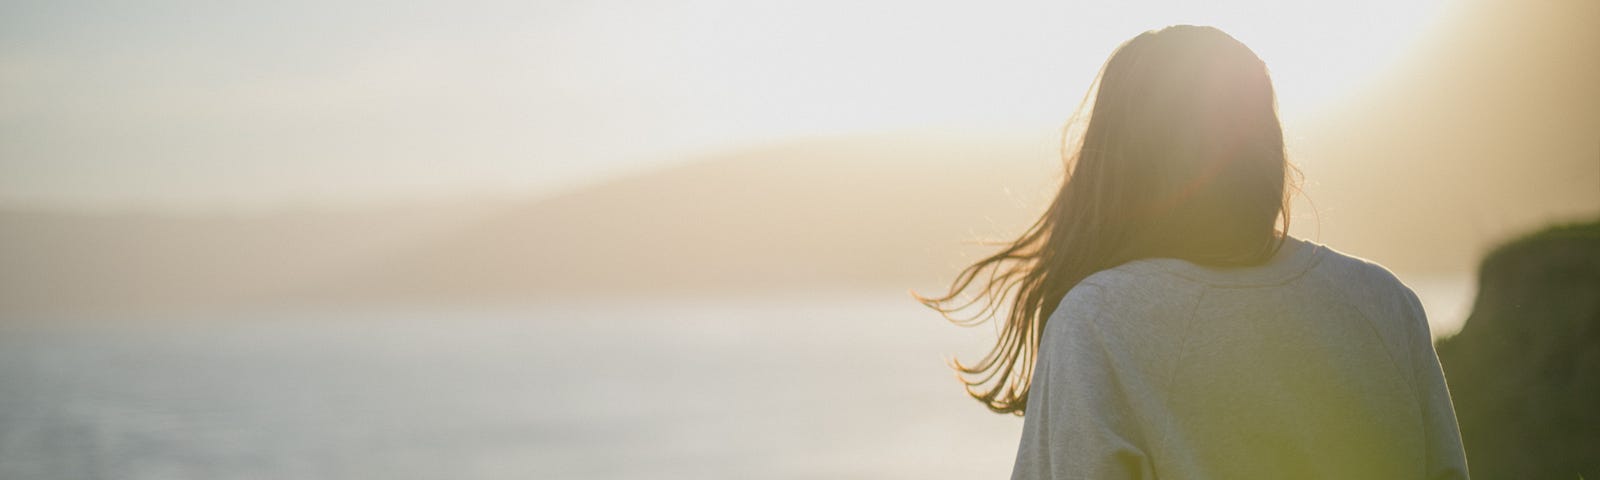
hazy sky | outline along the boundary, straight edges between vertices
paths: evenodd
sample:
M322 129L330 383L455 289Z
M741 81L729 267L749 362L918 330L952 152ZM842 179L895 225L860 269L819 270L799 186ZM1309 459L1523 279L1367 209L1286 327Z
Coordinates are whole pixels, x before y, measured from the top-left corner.
M1308 117L1380 78L1386 66L1447 13L1437 1L992 2L864 1L761 2L712 0L644 2L415 2L11 1L0 4L0 202L80 206L209 208L549 191L701 154L793 137L939 126L978 129L1052 129L1075 107L1100 63L1115 45L1145 29L1176 23L1217 24L1256 49L1274 71L1287 121Z

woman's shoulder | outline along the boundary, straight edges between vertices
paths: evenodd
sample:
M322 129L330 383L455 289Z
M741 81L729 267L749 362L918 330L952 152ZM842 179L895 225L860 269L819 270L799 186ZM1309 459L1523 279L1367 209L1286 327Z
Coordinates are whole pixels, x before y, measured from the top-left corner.
M1170 288L1175 285L1195 284L1230 288L1275 287L1293 283L1307 276L1329 277L1338 284L1367 286L1374 290L1395 293L1410 293L1409 289L1393 271L1376 261L1325 244L1289 236L1282 248L1268 263L1244 267L1211 267L1173 258L1146 258L1134 260L1097 272L1085 279L1084 283L1097 284L1115 289Z
M1145 268L1149 266L1138 262L1132 262L1093 273L1084 279L1068 293L1067 299L1093 298L1102 303L1146 303L1173 298L1175 293L1196 289L1199 284L1191 279L1176 275L1160 269Z
M1376 261L1312 241L1292 239L1294 249L1284 251L1269 264L1256 267L1224 269L1205 267L1170 258L1153 258L1131 261L1091 274L1067 293L1058 309L1062 316L1130 318L1184 318L1209 288L1235 289L1310 288L1341 298L1368 314L1379 317L1409 316L1425 322L1425 315L1416 294L1393 271Z
M1182 277L1168 274L1161 271L1131 268L1127 264L1091 274L1072 288L1064 297L1054 317L1074 317L1077 322L1111 322L1117 329L1137 326L1153 326L1152 322L1168 322L1183 318L1188 310L1192 308L1204 285Z
M1389 268L1374 260L1324 245L1325 257L1317 273L1326 277L1330 283L1338 286L1364 301L1393 301L1405 304L1417 303L1416 293Z

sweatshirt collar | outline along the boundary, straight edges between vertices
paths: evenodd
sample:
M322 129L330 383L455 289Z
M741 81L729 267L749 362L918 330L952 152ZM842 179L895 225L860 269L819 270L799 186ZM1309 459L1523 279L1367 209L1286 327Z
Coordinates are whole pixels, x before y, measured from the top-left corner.
M1324 245L1287 235L1282 246L1268 262L1259 265L1239 267L1215 267L1196 264L1185 260L1173 258L1151 258L1136 260L1125 265L1137 270L1149 269L1163 271L1205 284L1224 286L1267 286L1285 283L1297 278L1312 267L1321 256L1320 252L1326 249Z

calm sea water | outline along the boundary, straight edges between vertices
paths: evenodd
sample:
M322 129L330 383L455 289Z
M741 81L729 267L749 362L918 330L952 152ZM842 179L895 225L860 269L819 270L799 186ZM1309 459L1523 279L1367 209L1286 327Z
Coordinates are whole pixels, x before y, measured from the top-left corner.
M117 319L49 324L16 322L0 328L0 479L306 479L915 478L1002 478L1009 473L1021 419L991 414L964 395L943 362L950 353L974 360L992 336L992 328L957 329L898 294L719 300L647 300L601 305L576 303L512 309L381 309L258 313L221 318ZM1409 282L1433 305L1465 304L1463 281Z
M283 312L222 319L186 319L157 323L131 320L120 326L7 326L0 337L0 479L290 479L709 478L994 478L1008 474L1021 420L988 413L961 393L942 357L959 350L968 359L980 353L983 330L952 328L902 295L872 298L664 301L605 305L559 305L513 310Z

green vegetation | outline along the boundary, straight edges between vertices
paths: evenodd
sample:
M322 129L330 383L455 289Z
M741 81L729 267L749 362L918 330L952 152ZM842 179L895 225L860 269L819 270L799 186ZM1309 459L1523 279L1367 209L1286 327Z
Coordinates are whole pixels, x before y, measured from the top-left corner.
M1483 261L1479 274L1479 292L1471 316L1460 334L1440 341L1437 349L1449 382L1473 476L1480 478L1600 478L1600 220L1555 226L1518 238L1494 250Z

